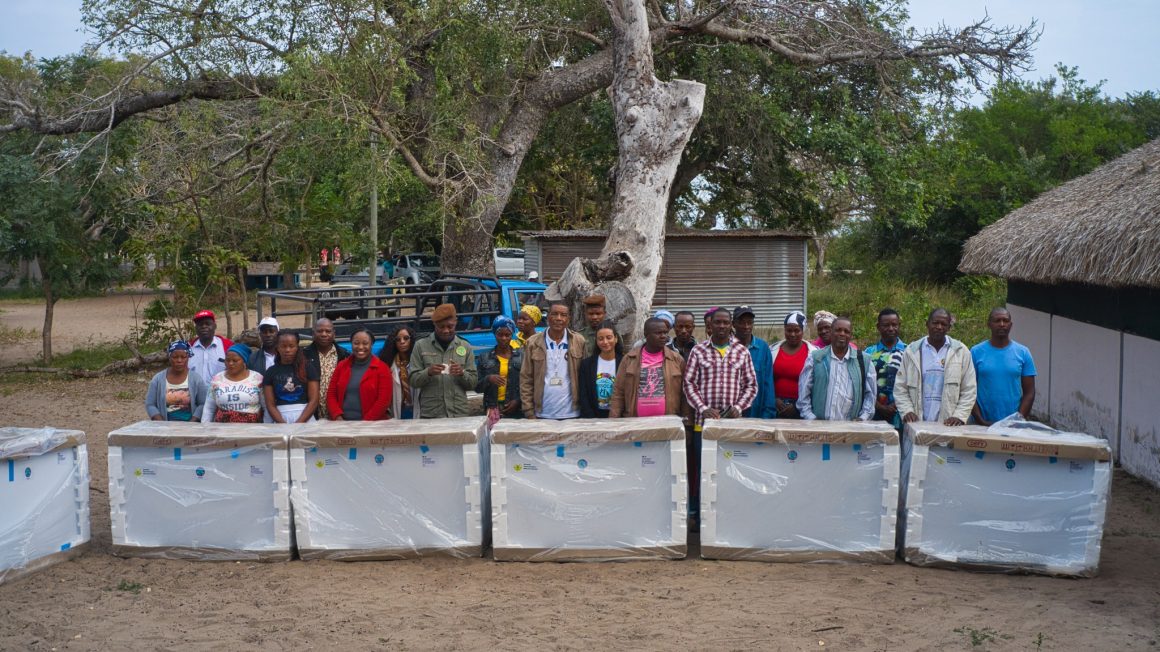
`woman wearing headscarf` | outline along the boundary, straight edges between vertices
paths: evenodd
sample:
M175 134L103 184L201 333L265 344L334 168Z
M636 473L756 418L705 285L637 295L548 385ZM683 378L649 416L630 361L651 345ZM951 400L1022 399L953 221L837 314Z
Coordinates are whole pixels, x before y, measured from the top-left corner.
M251 348L244 344L236 343L228 349L225 356L225 370L215 375L211 381L202 417L202 422L258 423L262 421L265 403L262 393L263 374L248 368L248 361L251 356Z
M542 312L536 305L528 304L522 307L516 318L515 323L517 328L513 342L513 348L522 348L526 343L536 332L536 326L539 324L542 317Z
M168 345L168 367L154 376L149 384L145 404L149 419L157 421L176 421L197 422L201 420L203 408L206 399L207 387L199 375L189 373L188 363L190 347L186 342L179 340Z
M515 348L512 338L517 331L516 321L502 315L494 320L492 328L496 341L495 347L479 357L478 367L479 377L475 391L483 394L484 406L488 414L489 422L493 424L501 418L522 418L519 385L519 379L522 366L522 349Z
M578 394L581 418L608 418L610 413L617 369L623 357L623 345L613 322L605 320L595 330L594 337L596 341L592 355L581 361L578 372L579 387Z
M411 387L408 372L408 366L415 341L414 332L410 327L404 325L397 328L389 337L380 352L379 359L388 366L392 377L392 390L391 413L393 419L409 419L418 418L418 391Z
M332 376L326 397L328 417L332 420L359 421L376 421L389 419L388 411L392 403L392 389L393 381L390 368L372 353L375 338L369 329L361 328L353 333L350 338L352 354L338 363Z
M819 349L829 345L830 341L830 332L833 322L836 318L836 315L828 311L822 310L815 313L813 319L813 324L818 337L811 343L814 347Z
M784 331L784 339L770 346L773 362L775 406L777 417L795 419L800 416L795 405L799 394L798 381L810 351L817 350L814 344L803 339L806 316L800 311L794 311L786 316L783 323Z

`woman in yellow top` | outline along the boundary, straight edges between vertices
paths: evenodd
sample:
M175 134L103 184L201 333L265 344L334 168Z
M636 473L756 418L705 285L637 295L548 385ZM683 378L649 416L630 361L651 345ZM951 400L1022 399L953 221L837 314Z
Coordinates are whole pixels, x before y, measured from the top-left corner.
M515 320L515 324L514 337L512 343L513 348L519 348L525 345L528 339L536 333L536 327L540 322L542 315L541 310L535 305L529 304L523 306L520 311Z
M493 331L496 341L495 349L480 355L478 363L479 379L475 390L483 394L485 408L492 424L500 418L520 418L522 414L520 403L519 380L522 363L522 350L516 348L512 336L516 329L515 322L505 316L500 316L493 322Z

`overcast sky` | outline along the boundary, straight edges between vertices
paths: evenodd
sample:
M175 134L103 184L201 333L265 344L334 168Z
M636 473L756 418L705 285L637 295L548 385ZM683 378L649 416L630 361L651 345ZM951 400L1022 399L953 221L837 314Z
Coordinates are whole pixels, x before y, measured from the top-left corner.
M1002 25L1025 25L1034 17L1043 26L1043 34L1035 52L1035 69L1024 77L1035 80L1052 74L1057 62L1079 67L1080 77L1090 82L1105 80L1104 92L1117 97L1126 93L1160 89L1160 40L1155 35L1160 22L1160 0L1011 0L986 2L982 0L912 0L910 7L913 26L932 27L942 22L952 26L960 26L989 13L995 23ZM30 50L36 57L53 57L77 51L87 39L80 22L80 0L2 0L4 12L0 25L0 49L16 55Z

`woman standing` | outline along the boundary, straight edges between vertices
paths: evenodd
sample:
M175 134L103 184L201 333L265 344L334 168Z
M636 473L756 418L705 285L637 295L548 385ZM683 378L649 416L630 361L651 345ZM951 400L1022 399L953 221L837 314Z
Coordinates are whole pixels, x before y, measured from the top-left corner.
M306 357L299 347L299 335L294 331L280 330L278 334L274 367L268 368L263 378L263 389L267 408L273 423L300 423L312 420L319 401L319 388L320 372L317 366L307 363Z
M167 349L169 367L154 376L149 384L145 405L150 420L197 422L201 420L207 389L201 377L196 374L190 374L188 364L190 347L186 342L179 340L170 344Z
M535 305L529 304L522 307L515 320L516 327L515 338L512 348L519 348L525 345L528 339L536 333L536 327L539 323L542 316L541 310Z
M392 390L391 415L397 419L409 419L418 418L417 397L410 385L407 368L415 341L413 331L408 326L400 326L389 338L379 354L379 359L387 365L390 370L392 378Z
M392 378L390 368L372 354L375 337L368 329L363 328L354 332L351 337L352 354L338 363L333 374L326 399L328 416L331 420L362 421L388 420L388 410L392 402Z
M483 394L484 406L487 411L490 423L493 424L501 418L522 418L519 388L519 379L522 366L522 350L513 346L512 336L516 329L516 323L508 317L502 315L494 320L492 329L496 340L495 348L480 356L478 365L479 379L475 390Z
M581 362L578 373L579 389L579 409L583 418L608 418L613 394L617 368L623 356L623 346L612 321L603 321L595 331L595 353Z
M803 341L804 329L806 318L802 312L795 311L786 316L784 323L784 339L770 346L773 359L775 406L778 418L796 419L800 417L796 405L799 394L798 380L810 351L816 350L815 344Z
M248 369L247 363L251 355L250 347L239 343L232 346L225 355L225 371L216 374L211 381L202 417L202 422L258 423L262 421L264 406L262 391L263 376L258 372Z

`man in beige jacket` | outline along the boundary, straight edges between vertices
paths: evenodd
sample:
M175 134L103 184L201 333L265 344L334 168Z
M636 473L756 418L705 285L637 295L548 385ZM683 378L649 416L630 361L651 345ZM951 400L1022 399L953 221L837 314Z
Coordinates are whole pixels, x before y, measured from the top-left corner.
M895 383L895 401L903 422L932 421L954 426L966 424L975 402L977 390L975 372L970 351L964 344L947 336L951 326L950 314L944 309L936 308L930 314L927 321L928 336L911 343L903 353L902 364Z
M527 418L566 419L579 417L579 368L585 349L585 338L580 334L569 329L570 309L565 302L554 302L549 309L547 320L549 328L530 337L524 347L524 357L520 375L520 389L521 405Z

